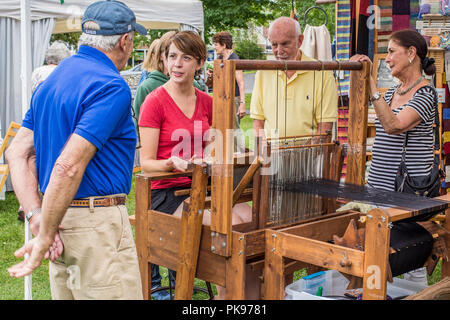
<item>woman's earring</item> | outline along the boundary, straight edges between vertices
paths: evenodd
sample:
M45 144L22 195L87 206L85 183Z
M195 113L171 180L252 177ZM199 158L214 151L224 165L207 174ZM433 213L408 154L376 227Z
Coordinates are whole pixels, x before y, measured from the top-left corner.
M410 65L412 62L412 60L410 58L409 61Z

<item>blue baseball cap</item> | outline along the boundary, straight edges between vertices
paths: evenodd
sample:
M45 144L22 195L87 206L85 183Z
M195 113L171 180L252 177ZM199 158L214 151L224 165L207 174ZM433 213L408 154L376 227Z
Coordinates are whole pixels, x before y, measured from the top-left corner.
M83 33L97 35L118 35L127 33L133 31L135 31L142 35L146 35L147 31L145 27L136 23L136 19L132 10L125 4L119 1L106 0L96 2L88 6L84 14L81 24ZM83 26L87 21L91 21L99 25L99 30L87 29Z

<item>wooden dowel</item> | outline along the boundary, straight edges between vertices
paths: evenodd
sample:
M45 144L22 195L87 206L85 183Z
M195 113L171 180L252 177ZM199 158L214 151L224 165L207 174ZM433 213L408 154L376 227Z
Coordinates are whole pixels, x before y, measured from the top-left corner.
M185 189L179 190L174 191L174 195L177 196L181 196L188 195L190 194L192 189L190 187L189 189ZM207 189L209 191L211 190L211 186L208 186Z
M258 158L255 158L254 160L244 175L236 188L233 193L233 206L236 204L242 193L248 185L252 180L255 173L259 168L261 164L261 163Z
M319 136L323 136L332 135L329 133L322 133L318 134L302 135L290 136L275 138L269 138L265 139L268 141L279 140L293 139L300 138L311 138Z
M319 71L324 70L361 70L363 65L359 62L351 62L347 61L343 62L329 61L324 62L316 61L293 61L295 60L288 61L266 60L235 60L236 66L236 70L315 70Z
M189 170L185 172L156 172L149 174L145 173L139 174L145 177L151 178L152 182L154 180L161 180L165 179L183 177L187 177L192 176L192 170Z
M320 147L330 146L334 146L336 144L334 143L324 143L322 144L318 144L300 145L292 146L282 147L278 147L272 149L274 150L290 149L301 148Z
M242 203L252 201L253 188L248 188L244 190L241 195L237 202L238 203ZM211 198L212 197L208 196L206 197L205 198L205 209L210 209L211 207ZM184 206L186 210L188 210L190 205L190 198L187 198L184 202Z

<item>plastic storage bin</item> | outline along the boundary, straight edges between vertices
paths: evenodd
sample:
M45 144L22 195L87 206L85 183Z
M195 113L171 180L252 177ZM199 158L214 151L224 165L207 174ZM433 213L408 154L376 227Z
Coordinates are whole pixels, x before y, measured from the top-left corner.
M330 270L310 275L296 281L285 288L286 300L334 300L345 299L344 294L349 283L348 279L344 277L341 273L335 270ZM394 278L392 283L387 282L387 294L393 299L401 299L405 297L416 293L428 287L422 283L420 283L398 278ZM323 289L323 296L316 296L317 290L321 285Z
M393 278L393 283L387 283L387 294L393 299L401 299L407 296L412 295L424 289L429 286L422 283L407 280L398 278Z
M285 287L286 296L285 300L327 300L343 296L349 283L348 279L344 277L341 273L335 270L328 270L309 275L302 278ZM322 288L322 297L315 295L321 286Z

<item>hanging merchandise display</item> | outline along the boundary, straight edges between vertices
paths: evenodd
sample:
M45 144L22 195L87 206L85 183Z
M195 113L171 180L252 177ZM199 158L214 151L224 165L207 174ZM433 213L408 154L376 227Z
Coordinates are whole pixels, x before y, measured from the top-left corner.
M441 0L440 3L440 13L445 16L449 16L450 14L450 0Z
M336 61L342 61L349 60L350 56L350 48L351 26L351 0L338 0L336 4L337 19L336 26ZM339 96L348 96L350 81L350 71L338 71L337 77L338 79L340 89L338 93Z
M304 39L302 44L301 49L306 55L317 60L324 61L332 61L331 40L329 32L327 28L328 17L326 12L322 8L314 6L306 10L304 17L305 28L303 33ZM308 15L313 9L320 10L323 14L325 19L323 24L319 26L313 26L307 23L307 19Z

